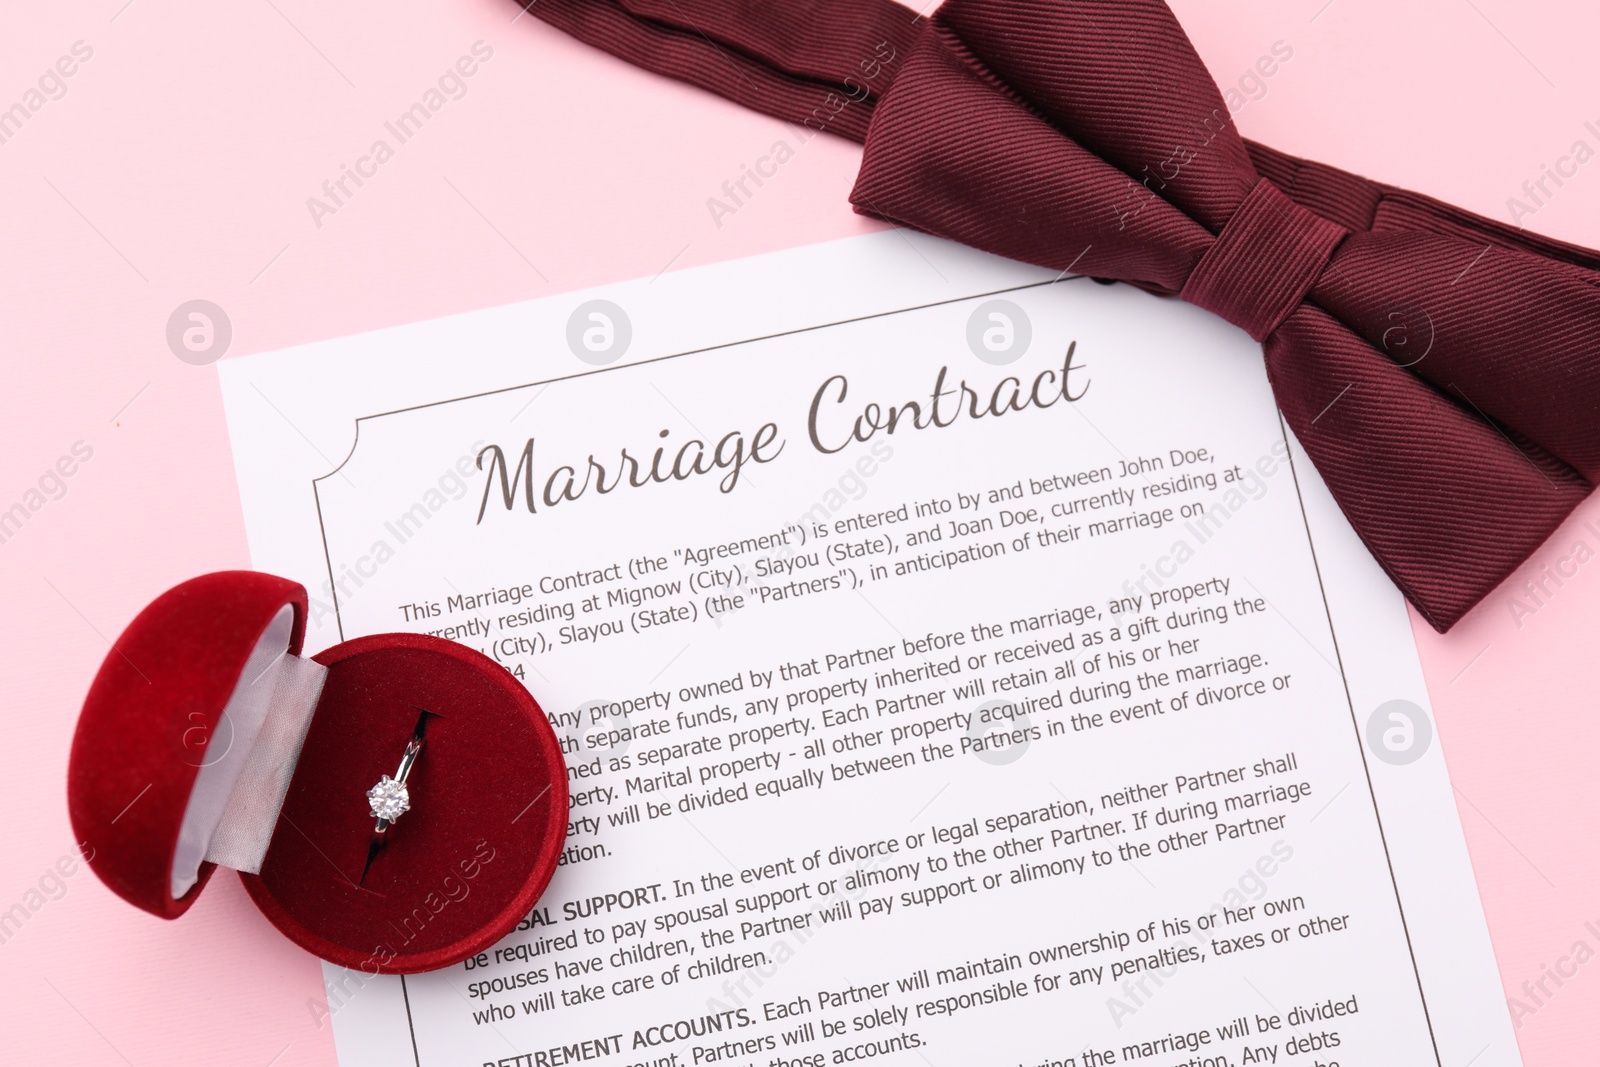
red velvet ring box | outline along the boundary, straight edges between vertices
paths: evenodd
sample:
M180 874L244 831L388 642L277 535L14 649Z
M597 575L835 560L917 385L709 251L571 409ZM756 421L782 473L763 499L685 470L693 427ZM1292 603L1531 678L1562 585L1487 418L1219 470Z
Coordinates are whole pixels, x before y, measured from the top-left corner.
M309 659L300 658L307 606L304 587L270 575L236 570L197 577L166 592L133 620L105 660L86 698L70 754L68 796L72 821L93 870L119 896L155 915L175 919L192 905L218 865L233 866L262 913L290 939L325 960L372 973L416 973L460 962L508 934L534 905L555 871L567 828L568 788L561 746L533 697L500 664L463 645L419 634L382 634L343 642ZM423 746L407 781L411 807L377 840L366 792L384 776L393 776L424 710L429 712Z

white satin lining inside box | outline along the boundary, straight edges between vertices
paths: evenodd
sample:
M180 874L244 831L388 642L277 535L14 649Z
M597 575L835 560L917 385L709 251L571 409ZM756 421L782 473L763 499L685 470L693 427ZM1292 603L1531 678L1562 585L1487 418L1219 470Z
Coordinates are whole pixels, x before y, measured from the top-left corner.
M249 873L259 873L328 670L310 659L287 654L293 623L293 607L285 604L261 634L205 748L196 758L202 762L184 814L171 875L172 898L180 898L194 886L203 860Z

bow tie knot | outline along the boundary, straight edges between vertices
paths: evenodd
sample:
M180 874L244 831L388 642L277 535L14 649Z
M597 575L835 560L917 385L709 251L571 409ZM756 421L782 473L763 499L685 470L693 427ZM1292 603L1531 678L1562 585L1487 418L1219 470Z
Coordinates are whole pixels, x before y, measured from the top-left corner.
M1256 341L1264 341L1302 302L1349 231L1291 200L1267 179L1259 180L1192 271L1180 293L1181 299L1214 313L1248 333Z

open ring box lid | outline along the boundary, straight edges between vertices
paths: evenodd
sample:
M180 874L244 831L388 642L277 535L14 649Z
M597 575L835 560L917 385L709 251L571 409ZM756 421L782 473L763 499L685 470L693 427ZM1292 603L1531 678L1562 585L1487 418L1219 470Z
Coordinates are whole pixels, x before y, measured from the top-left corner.
M139 614L115 643L89 690L73 741L68 776L70 817L92 868L113 891L151 914L174 919L190 908L218 865L235 867L257 907L290 939L325 960L372 973L413 973L456 964L508 934L534 905L556 869L567 827L568 787L561 747L539 705L507 670L475 650L430 636L399 633L362 637L301 659L308 598L298 583L256 572L233 571L199 576L168 591ZM434 714L407 784L411 802L372 856L374 824L365 791L395 772L423 708Z

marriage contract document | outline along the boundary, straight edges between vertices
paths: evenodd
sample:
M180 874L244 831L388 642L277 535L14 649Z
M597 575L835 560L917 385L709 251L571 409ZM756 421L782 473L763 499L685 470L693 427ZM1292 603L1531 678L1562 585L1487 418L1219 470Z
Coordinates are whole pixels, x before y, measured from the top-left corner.
M312 594L307 651L370 632L423 631L479 648L523 681L559 734L568 766L572 811L559 873L517 931L464 964L401 979L325 967L326 995L307 1002L308 1024L333 1027L343 1065L652 1067L1240 1065L1503 1067L1519 1063L1402 600L1355 538L1276 413L1257 345L1218 319L1130 288L1044 273L915 235L885 233L231 361L220 370L254 566L300 580ZM534 784L511 779L482 785L540 802ZM420 903L397 940L451 901Z

